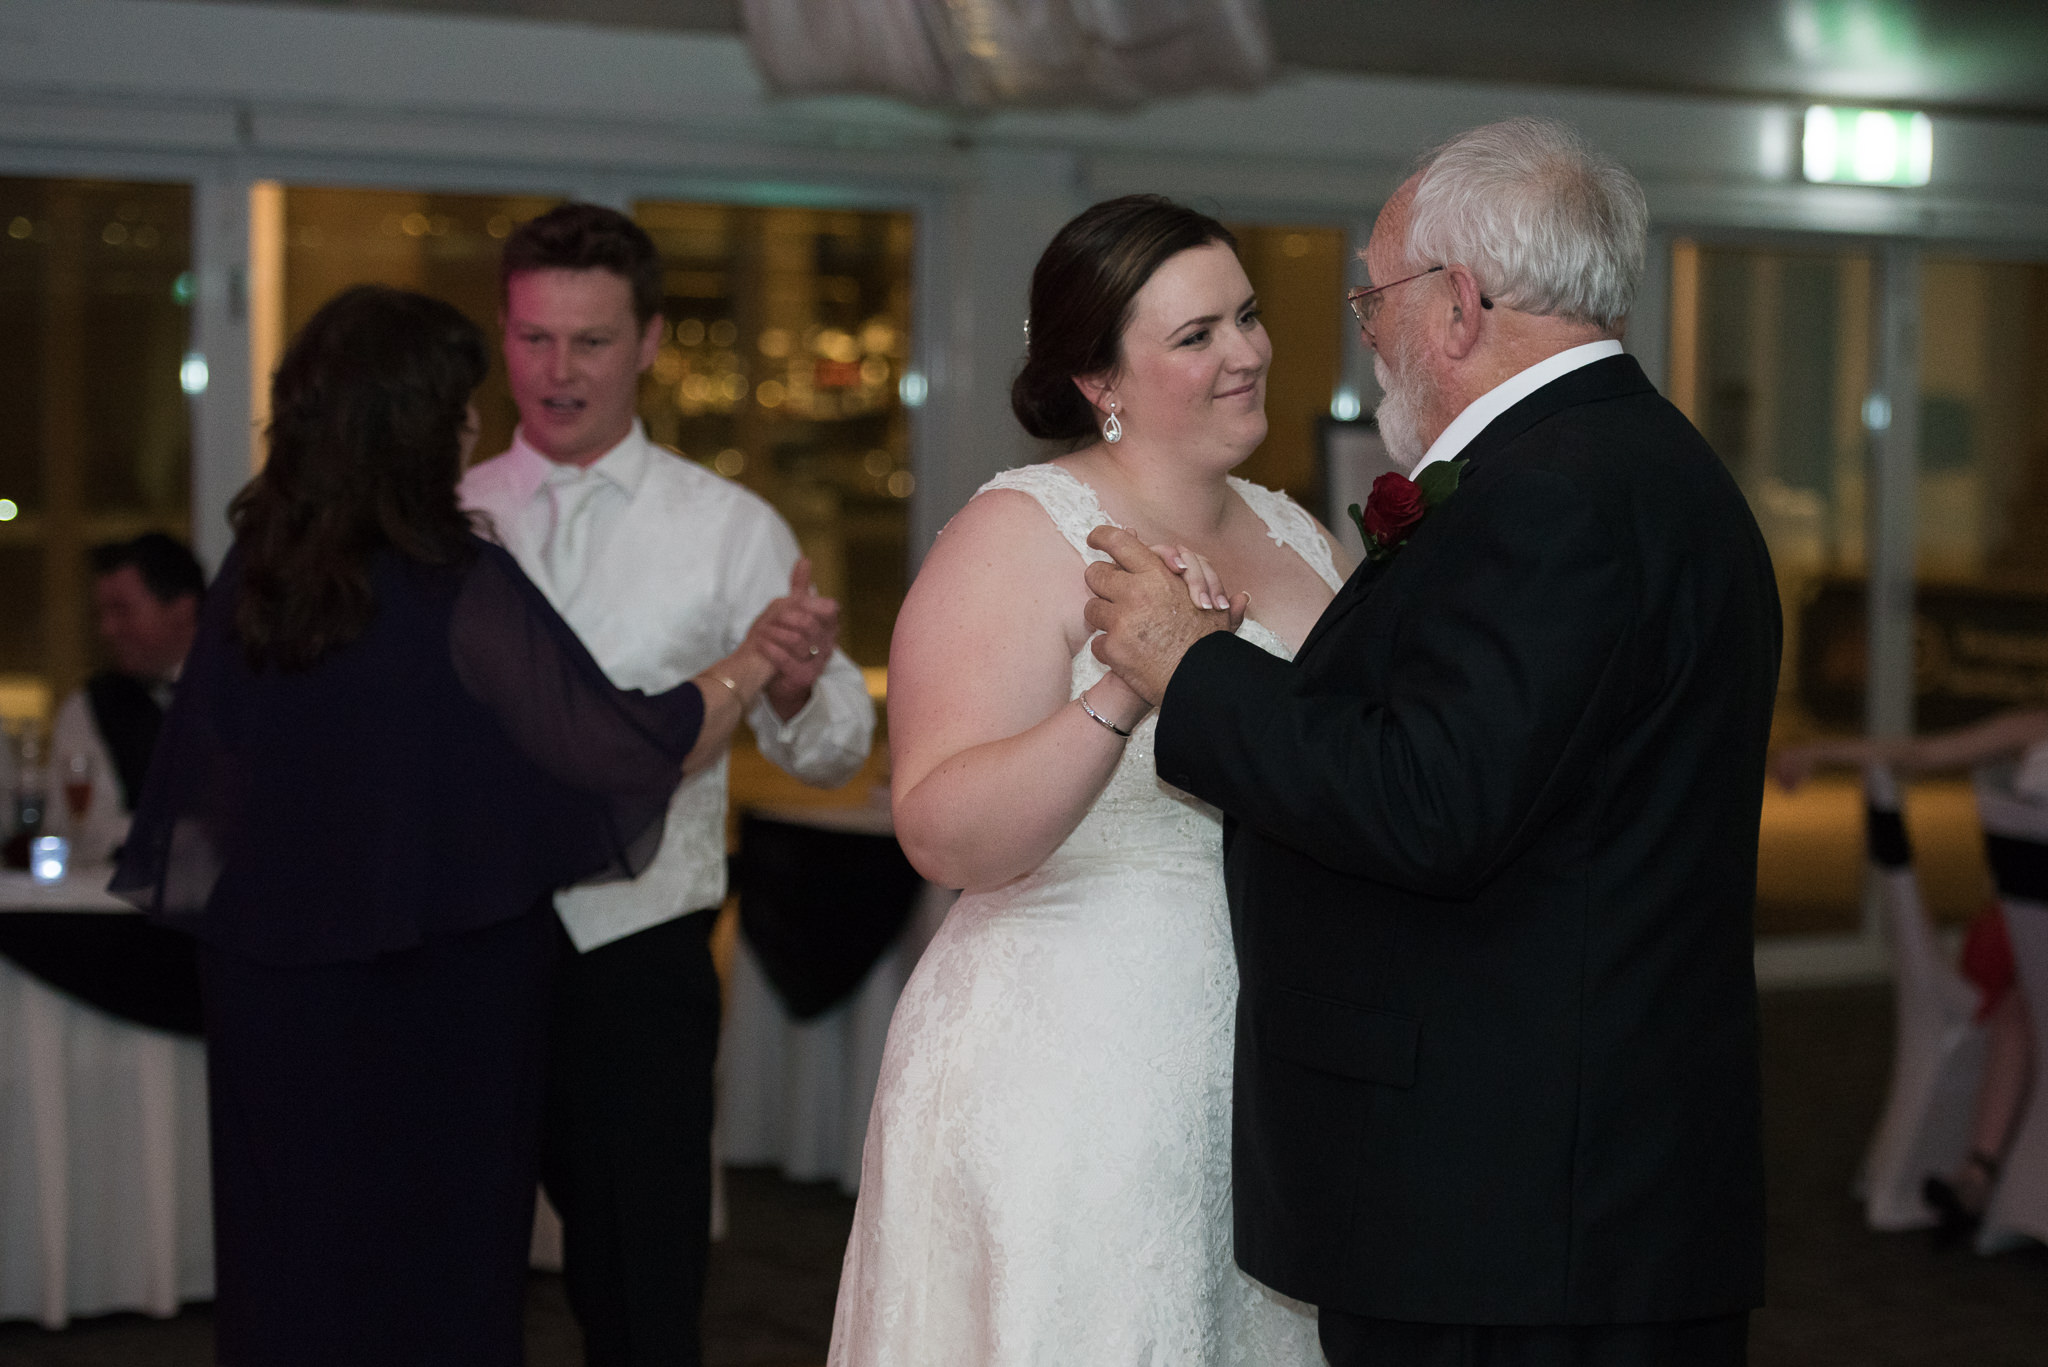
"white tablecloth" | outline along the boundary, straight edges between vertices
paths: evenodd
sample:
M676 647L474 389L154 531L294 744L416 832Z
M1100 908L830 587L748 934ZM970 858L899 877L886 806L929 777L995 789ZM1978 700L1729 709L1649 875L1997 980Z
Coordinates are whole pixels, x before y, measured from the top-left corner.
M904 929L848 1000L806 1023L792 1019L783 1007L742 934L738 937L729 978L718 1068L717 1153L725 1164L774 1166L796 1181L834 1180L848 1195L858 1190L862 1149L891 1014L913 967L957 894L926 884ZM891 834L887 808L781 809L760 813L773 819L876 834Z
M213 1270L204 1050L197 1040L128 1024L53 991L0 959L0 1318L33 1318L54 1329L73 1316L132 1310L163 1316L175 1314L180 1303L212 1296ZM63 885L38 888L24 874L0 873L0 916L16 910L135 914L102 893L107 871L82 869Z

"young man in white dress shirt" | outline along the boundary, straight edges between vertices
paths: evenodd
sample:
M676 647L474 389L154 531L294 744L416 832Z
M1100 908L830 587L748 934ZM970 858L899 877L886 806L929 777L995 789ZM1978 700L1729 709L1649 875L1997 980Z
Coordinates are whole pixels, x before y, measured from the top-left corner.
M858 669L836 649L837 605L808 591L807 566L786 523L758 496L650 442L635 414L639 375L652 364L661 340L661 268L651 239L622 213L571 203L517 228L502 260L504 356L521 423L510 450L469 470L460 488L465 506L489 515L498 536L620 686L655 691L684 680L733 649L759 615L771 613L778 674L748 718L764 755L794 776L822 788L848 781L867 757L875 716ZM573 953L564 969L551 1046L542 1178L564 1225L565 1281L592 1367L679 1367L701 1361L699 1325L709 1225L712 1086L720 1003L706 938L725 893L726 765L721 761L678 787L657 857L637 881L565 890L555 902Z

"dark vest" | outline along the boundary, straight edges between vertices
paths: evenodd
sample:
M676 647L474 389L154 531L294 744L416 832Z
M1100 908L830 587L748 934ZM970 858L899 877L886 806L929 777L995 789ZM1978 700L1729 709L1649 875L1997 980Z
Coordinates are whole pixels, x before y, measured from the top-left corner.
M104 670L90 677L84 688L95 726L111 759L120 786L123 809L132 812L142 792L150 762L163 722L164 712L147 684L131 676Z

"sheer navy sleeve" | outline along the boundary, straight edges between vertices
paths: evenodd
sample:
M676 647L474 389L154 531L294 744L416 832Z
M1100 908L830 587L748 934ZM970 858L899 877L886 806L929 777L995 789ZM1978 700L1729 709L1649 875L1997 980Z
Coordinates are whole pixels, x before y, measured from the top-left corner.
M466 578L455 602L450 640L453 668L467 692L495 717L521 752L560 784L601 797L613 808L614 829L633 834L599 878L636 876L654 856L668 802L682 776L682 766L701 729L704 700L692 681L655 696L614 686L583 644L506 551L488 545Z
M596 878L632 876L654 855L669 800L702 722L702 697L692 683L652 696L615 689L573 633L501 549L480 543L474 561L459 570L429 569L384 553L372 566L377 613L367 634L302 673L250 669L231 630L240 564L232 554L209 598L112 889L149 913L219 946L270 963L336 962L369 957L517 916L556 888Z

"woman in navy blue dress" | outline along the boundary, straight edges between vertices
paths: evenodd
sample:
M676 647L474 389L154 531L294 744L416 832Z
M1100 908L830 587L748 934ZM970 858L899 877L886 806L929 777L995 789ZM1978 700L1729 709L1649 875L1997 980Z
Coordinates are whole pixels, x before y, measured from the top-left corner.
M751 641L693 681L656 696L617 690L509 556L473 532L454 491L476 420L468 402L488 363L483 335L451 306L405 291L358 286L325 305L292 343L274 380L268 463L230 510L237 540L208 601L113 888L199 942L206 1013L216 1229L218 1358L229 1367L508 1366L522 1361L522 1284L536 1180L543 1044L556 941L550 893L566 884L634 874L652 855L669 798L685 772L713 758L772 669Z

